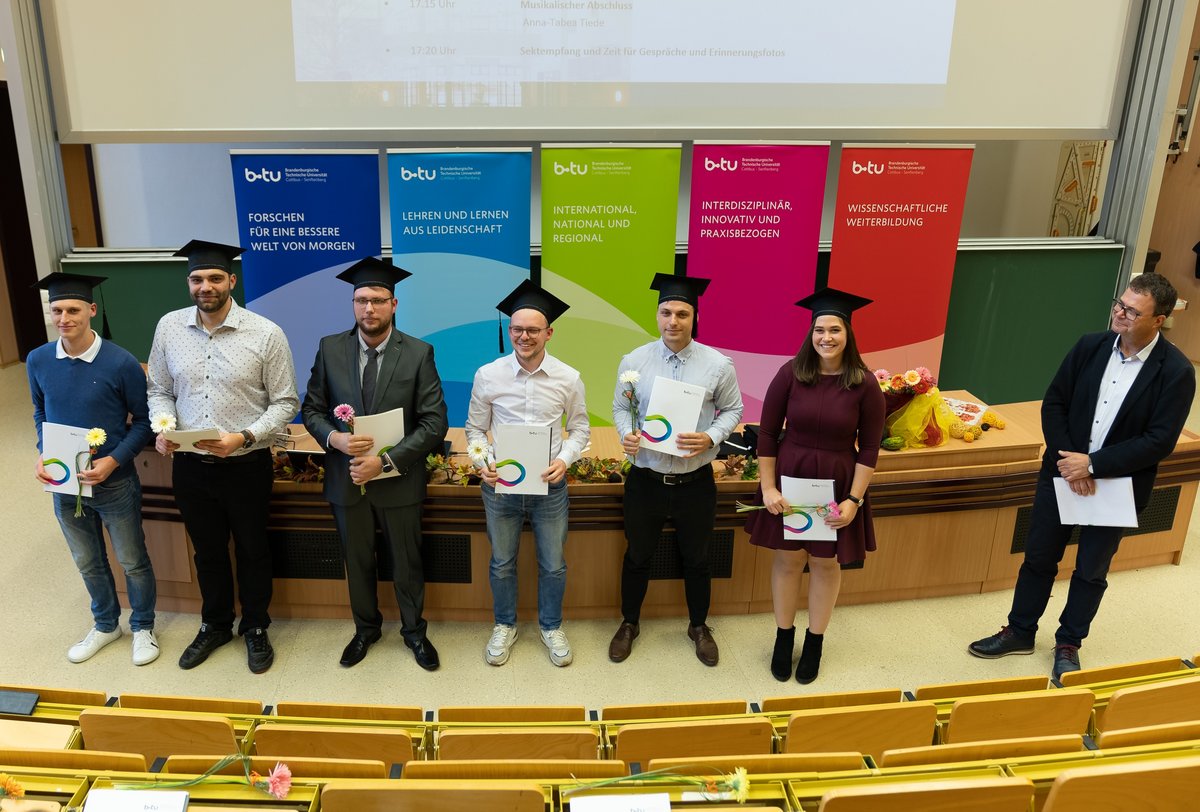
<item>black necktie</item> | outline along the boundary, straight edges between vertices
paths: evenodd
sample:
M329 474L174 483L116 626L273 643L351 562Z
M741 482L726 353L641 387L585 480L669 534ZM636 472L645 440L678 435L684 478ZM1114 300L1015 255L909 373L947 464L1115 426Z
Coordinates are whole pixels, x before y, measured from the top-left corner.
M364 414L370 414L375 394L378 372L378 349L368 348L367 353L367 359L362 378L362 391Z

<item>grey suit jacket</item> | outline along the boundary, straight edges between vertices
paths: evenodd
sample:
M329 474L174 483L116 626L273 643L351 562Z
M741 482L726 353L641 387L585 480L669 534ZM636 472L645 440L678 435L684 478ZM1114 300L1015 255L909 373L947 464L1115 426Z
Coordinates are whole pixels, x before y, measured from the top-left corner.
M404 407L405 436L387 453L401 476L369 483L367 498L375 505L393 507L418 503L424 499L426 488L425 460L428 454L441 448L448 427L446 407L431 345L393 328L381 356L374 403L366 410L362 401L358 356L359 343L356 329L322 338L313 366L302 407L303 422L311 436L326 450L324 496L334 506L350 506L364 498L359 487L352 482L349 473L349 458L335 448L325 446L331 431L345 431L346 427L333 419L333 408L343 403L351 405L357 415L382 412Z

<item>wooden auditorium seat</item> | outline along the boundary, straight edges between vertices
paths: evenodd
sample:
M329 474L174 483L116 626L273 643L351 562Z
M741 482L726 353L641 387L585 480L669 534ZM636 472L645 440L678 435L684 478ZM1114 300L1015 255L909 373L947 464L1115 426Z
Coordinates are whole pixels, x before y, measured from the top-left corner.
M601 741L598 729L583 726L535 727L530 726L514 727L505 728L479 728L441 729L437 735L437 759L463 760L468 759L599 759Z
M944 733L944 741L951 744L1005 738L1021 738L1070 734L1081 735L1087 732L1095 696L1088 689L1076 688L962 698L954 703Z
M222 756L239 752L232 722L217 716L166 712L154 710L102 707L84 709L80 714L79 721L84 749L137 753L141 753L149 764L176 753L208 754Z
M901 688L865 690L846 692L825 693L791 696L765 698L760 705L764 713L775 713L850 706L883 704L902 701L903 697Z
M101 707L107 705L108 699L105 692L79 689L66 689L14 684L0 684L0 690L5 690L31 692L38 694L39 702L44 702L57 704Z
M90 750L35 749L23 747L16 749L0 749L0 764L4 769L13 767L135 772L147 772L148 765L145 757L138 753L128 753Z
M72 725L55 722L41 721L25 717L16 719L0 718L0 748L7 749L25 747L32 747L46 749L64 749L77 746L78 728Z
M474 722L495 724L508 723L526 723L587 722L587 712L583 706L453 706L438 708L436 719L440 722Z
M1082 734L1065 734L1061 735L972 741L966 743L929 745L918 747L893 749L883 752L879 767L896 767L939 764L965 761L994 760L1033 755L1080 751L1084 749Z
M1195 741L1200 746L1200 721L1186 721L1155 725L1107 730L1100 733L1096 739L1097 746L1102 749L1106 748L1175 742Z
M219 698L123 693L118 696L117 707L126 708L156 709L160 710L242 715L262 715L264 707L262 701Z
M393 780L389 781L337 781L326 784L321 793L321 812L464 812L545 812L548 798L539 784L507 781L471 781L449 786L439 781Z
M332 758L375 761L382 762L390 770L392 765L406 763L414 757L413 742L409 731L401 728L342 725L326 725L265 722L255 728L253 736L254 755L285 759L297 756L328 759Z
M576 778L586 780L619 777L629 775L629 770L624 762L612 760L578 759L464 759L454 760L441 759L429 761L411 761L404 766L403 779L530 779L539 780Z
M332 718L350 720L377 721L420 722L425 718L421 707L313 702L278 702L275 707L275 714L280 717L321 718Z
M1084 669L1064 674L1060 680L1063 687L1072 687L1121 680L1136 680L1141 678L1167 676L1185 674L1190 671L1180 658L1172 657Z
M266 776L280 760L284 760L294 778L323 778L383 779L388 777L387 766L380 760L330 758L313 758L290 755L284 759L268 756L252 756L250 769ZM162 769L162 773L196 775L204 773L213 766L216 760L212 756L192 755L172 755L167 758ZM243 763L239 761L228 765L216 773L222 775L244 775Z
M748 705L745 700L715 700L711 701L622 705L604 706L601 711L601 719L608 721L632 721L652 719L681 719L742 714L746 713Z
M1164 682L1126 687L1113 692L1104 707L1096 709L1095 726L1097 732L1170 723L1200 720L1200 674L1192 670L1196 675Z
M936 726L936 707L933 702L921 701L798 711L789 716L785 747L787 753L854 751L870 755L877 761L885 750L921 746L933 743Z
M773 724L765 717L747 717L739 719L731 719L638 723L622 726L616 738L615 758L629 764L647 765L651 760L658 758L700 757L730 755L768 754L772 752L775 734Z
M854 752L831 752L827 753L782 753L747 755L739 754L724 756L661 758L651 759L645 771L672 768L687 772L691 768L709 769L729 773L740 767L746 769L749 774L781 774L811 772L834 772L866 769L866 765L861 754Z
M1043 690L1050 688L1049 679L1045 674L1031 676L1012 677L921 686L916 689L913 696L918 700L933 700L956 699L966 697Z
M1200 808L1200 755L1166 760L1150 760L1131 763L1088 766L1066 770L1057 777L1051 787L1041 812L1096 812L1100 810L1120 810L1124 812L1178 812Z
M917 781L833 789L824 795L819 806L819 812L935 812L957 812L962 809L971 812L1029 812L1033 797L1033 786L1029 781L1016 778L996 777L955 780Z

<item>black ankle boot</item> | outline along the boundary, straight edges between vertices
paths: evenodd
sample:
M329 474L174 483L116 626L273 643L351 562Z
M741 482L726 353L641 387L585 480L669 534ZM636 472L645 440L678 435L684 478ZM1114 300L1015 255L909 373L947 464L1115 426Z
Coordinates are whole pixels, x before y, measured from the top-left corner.
M818 674L822 652L823 640L823 635L815 634L807 629L801 654L796 671L796 680L802 684L808 684L814 681Z
M794 651L795 633L795 627L787 629L777 628L777 634L770 666L772 675L779 681L787 681L791 673L791 664Z

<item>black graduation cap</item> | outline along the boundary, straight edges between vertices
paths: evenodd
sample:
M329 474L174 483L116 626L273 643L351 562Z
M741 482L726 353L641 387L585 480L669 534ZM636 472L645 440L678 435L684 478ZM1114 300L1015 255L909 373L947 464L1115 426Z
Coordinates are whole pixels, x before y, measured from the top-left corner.
M95 302L93 289L105 281L107 277L101 277L63 272L55 272L41 279L30 287L48 290L49 302L67 299L76 299L91 303ZM107 308L103 309L101 337L111 341L111 332L108 320Z
M394 293L395 285L413 274L394 265L391 260L385 260L372 256L368 256L353 264L337 275L338 279L353 285L355 290L365 286L385 288Z
M218 269L230 274L234 259L246 250L240 247L211 242L197 239L193 239L177 251L174 256L188 258L188 272L199 269Z
M570 306L531 280L525 279L496 306L499 312L511 317L516 311L523 309L533 309L545 316L548 323L552 323L566 312ZM502 325L498 317L499 352L504 352Z
M849 322L854 311L872 303L873 299L868 299L854 294L828 287L817 291L795 303L799 307L810 309L814 320L821 315L837 315Z
M693 321L692 337L698 336L698 309L699 298L704 292L711 280L706 278L682 276L674 274L662 273L656 273L651 283L650 288L659 292L658 303L669 301L681 301L691 305L695 311Z

